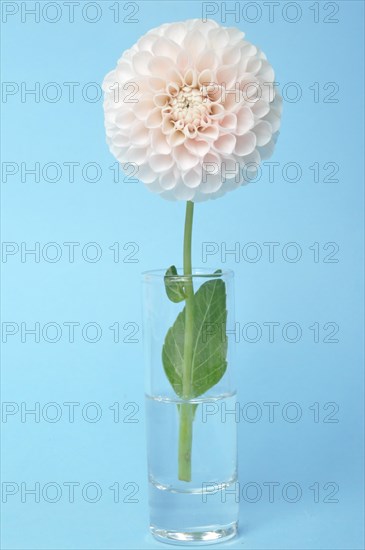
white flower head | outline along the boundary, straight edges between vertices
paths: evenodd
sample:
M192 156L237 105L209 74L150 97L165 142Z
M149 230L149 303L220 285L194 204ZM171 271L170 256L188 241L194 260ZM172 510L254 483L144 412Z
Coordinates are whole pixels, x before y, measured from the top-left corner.
M106 75L103 83L105 122L107 141L112 153L123 166L132 162L136 167L136 175L150 190L169 200L200 201L218 197L253 179L261 160L271 155L279 128L282 102L275 86L273 69L260 49L244 39L244 33L235 28L225 28L210 20L205 22L195 19L177 23L164 24L142 36L132 48L124 52L115 69Z

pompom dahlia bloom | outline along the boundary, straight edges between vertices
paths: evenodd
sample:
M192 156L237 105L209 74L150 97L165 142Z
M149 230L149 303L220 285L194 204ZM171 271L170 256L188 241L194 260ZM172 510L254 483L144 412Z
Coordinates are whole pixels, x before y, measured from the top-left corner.
M250 180L262 159L270 156L280 124L281 98L275 89L273 69L260 49L244 39L244 34L236 28L225 28L210 19L206 22L196 19L177 23L165 24L148 32L130 49L124 52L115 69L106 75L103 85L105 95L104 106L107 141L111 151L121 164L134 163L138 166L137 176L151 190L168 199L196 202L220 196Z

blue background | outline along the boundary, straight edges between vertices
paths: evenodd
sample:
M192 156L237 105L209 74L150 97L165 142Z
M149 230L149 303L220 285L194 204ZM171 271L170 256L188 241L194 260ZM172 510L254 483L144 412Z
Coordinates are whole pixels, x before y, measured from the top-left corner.
M45 411L37 423L31 414L22 419L20 413L2 417L2 483L57 483L64 489L59 502L51 503L41 496L38 504L30 494L22 503L20 490L2 504L2 544L4 549L84 549L163 548L149 536L143 404L143 353L141 341L140 272L180 262L185 204L165 202L138 183L113 182L113 160L105 143L101 100L94 102L83 99L81 89L88 82L101 82L123 52L149 29L162 23L201 16L201 2L138 2L137 22L113 22L112 2L99 2L102 16L95 24L81 19L81 5L75 9L75 23L68 22L66 9L61 1L62 18L54 24L28 16L23 24L19 12L2 24L2 80L32 87L57 82L63 96L55 103L29 96L22 103L20 93L5 97L2 104L3 132L2 161L27 164L57 162L98 163L103 172L98 182L84 181L79 166L71 183L65 167L58 182L36 181L30 174L22 181L19 172L3 182L2 241L33 246L54 242L61 246L62 257L54 263L29 256L22 263L20 253L3 257L3 322L15 322L20 329L3 344L2 399L17 407L56 402L63 412L58 422L50 422ZM281 164L272 183L265 168L260 180L223 197L196 207L194 234L194 265L233 268L236 275L236 318L241 330L250 321L259 324L263 334L257 343L249 342L251 331L236 344L240 404L254 402L263 415L256 423L243 419L239 424L240 484L276 481L281 486L272 503L265 492L255 504L242 498L240 536L225 547L260 549L363 549L363 443L362 312L363 94L362 2L318 3L319 21L315 22L312 2L300 2L302 14L298 23L285 21L285 2L278 7L272 23L264 6L257 22L227 15L226 25L239 27L267 53L281 85L296 82L286 93L301 89L299 101L284 100L282 128L273 160ZM254 241L263 255L257 262L218 253L202 260L203 242L225 243L228 249ZM29 325L56 323L63 329L59 342L51 343L41 335L39 344L29 335L22 344L20 323ZM280 490L288 481L299 483L303 494L297 503L285 502ZM103 494L95 504L84 500L80 489L89 482L98 483ZM284 324L295 321L303 331L298 343L290 343L281 335ZM101 339L93 344L82 338L81 328L92 321L102 329ZM103 254L98 262L85 261L81 253L83 245L96 241ZM96 402L103 414L98 422L86 421L80 413L85 403ZM288 161L300 164L302 175L298 182L286 181L281 172ZM303 254L296 263L285 259L285 243L296 242ZM285 419L285 403L296 402L303 414L296 423ZM337 182L324 181L328 161L338 164ZM338 324L337 342L324 342L330 322ZM70 343L64 322L79 322L74 343ZM64 482L79 482L74 503L70 503ZM323 101L332 89L323 89L328 81L338 85L334 104ZM271 344L264 323L270 321L281 323ZM265 402L279 402L274 422L269 422ZM73 263L69 262L64 242L78 242ZM64 82L80 82L71 104ZM69 422L65 402L77 402L74 422ZM333 248L323 249L329 241L339 246L332 262L324 261ZM273 263L263 242L278 242ZM330 482L340 486L334 502L323 502L331 492ZM121 342L115 344L110 326L119 322ZM110 247L119 241L121 261L115 262ZM119 482L120 500L115 504L110 486ZM132 490L138 484L137 502L123 502ZM114 422L111 406L119 402L120 422ZM321 489L317 503L309 487L318 482ZM335 422L323 421L334 408L327 403L336 403ZM121 20L134 9L120 3ZM318 183L310 167L317 162L321 168ZM319 342L314 342L312 324L320 325ZM317 81L321 94L316 102L311 87ZM319 422L314 421L312 404L319 403ZM313 243L319 243L319 259L314 261ZM136 328L135 342L122 341ZM91 418L96 409L85 408ZM220 11L212 17L221 23ZM128 415L138 408L131 423ZM331 17L332 5L340 9ZM323 22L326 16L339 22Z

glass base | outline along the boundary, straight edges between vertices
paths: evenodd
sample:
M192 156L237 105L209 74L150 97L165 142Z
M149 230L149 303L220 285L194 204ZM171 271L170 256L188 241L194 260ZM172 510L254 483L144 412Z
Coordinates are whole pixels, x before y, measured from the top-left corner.
M224 542L234 537L237 533L238 526L236 521L235 523L217 528L197 530L191 531L187 530L183 531L173 531L163 530L151 525L150 528L152 535L161 542L172 544L179 544L186 545L193 544L198 545L219 543Z

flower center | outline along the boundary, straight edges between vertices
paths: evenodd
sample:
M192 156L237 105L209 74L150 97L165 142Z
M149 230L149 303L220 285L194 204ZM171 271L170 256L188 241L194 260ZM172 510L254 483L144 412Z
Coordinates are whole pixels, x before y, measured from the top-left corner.
M208 116L210 112L210 101L207 95L205 95L201 89L188 86L184 86L178 93L178 94L170 99L169 104L171 108L170 114L171 118L174 122L176 129L184 131L184 133L190 137L196 133L198 129L208 124L209 120Z

